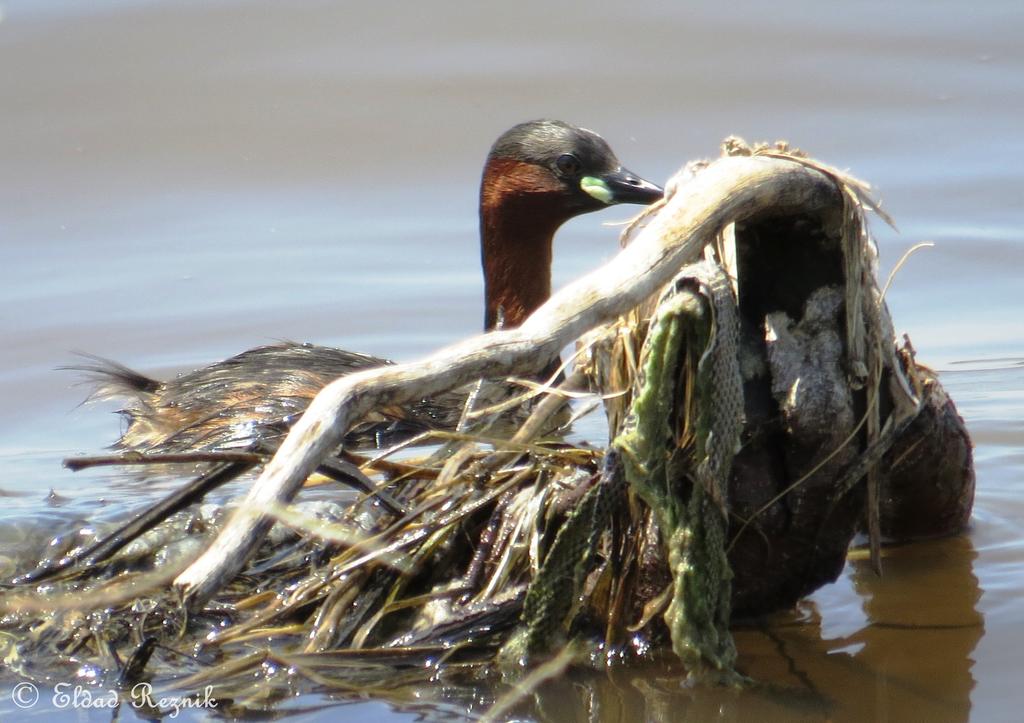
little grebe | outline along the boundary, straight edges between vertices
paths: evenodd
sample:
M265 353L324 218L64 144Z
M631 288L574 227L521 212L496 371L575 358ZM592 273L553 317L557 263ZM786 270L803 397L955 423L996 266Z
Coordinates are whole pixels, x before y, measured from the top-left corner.
M516 327L551 296L552 239L557 228L570 218L618 203L650 204L662 197L662 189L623 168L607 143L594 132L554 120L537 120L516 125L495 141L485 162L480 191L480 233L485 292L485 330ZM94 374L100 384L94 398L128 398L130 404L121 411L128 423L115 448L152 452L192 451L242 448L279 438L326 384L345 373L391 363L387 360L328 347L288 342L251 349L231 358L162 383L118 364L97 358L95 364L75 367ZM453 425L461 411L462 396L448 395L400 409L384 409L350 433L347 444L387 444L425 429Z

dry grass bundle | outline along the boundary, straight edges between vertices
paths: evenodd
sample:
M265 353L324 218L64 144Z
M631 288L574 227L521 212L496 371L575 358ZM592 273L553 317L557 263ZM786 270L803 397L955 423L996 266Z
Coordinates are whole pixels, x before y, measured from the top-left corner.
M903 529L922 492L910 482L927 465L940 466L950 497L924 527L933 534L962 526L973 485L966 434L935 380L915 364L908 346L898 350L874 271L874 250L863 219L865 207L879 211L862 184L782 146L751 149L731 138L724 160L690 167L671 182L667 200L644 219L646 225L616 261L557 295L520 328L472 339L416 365L399 365L343 378L325 389L279 449L170 459L118 458L113 462L204 462L212 467L142 520L53 558L1 594L10 667L25 674L52 678L84 660L127 686L148 675L187 690L215 684L218 698L251 708L306 688L410 700L420 686L508 672L555 655L538 680L578 659L600 664L650 655L669 641L690 672L734 681L731 616L787 605L835 575L865 510L874 550L883 531ZM488 407L483 389L471 394L459 429L434 431L372 458L339 449L338 440L373 404L395 404L488 379L530 374L555 350L584 333L577 370L558 386L523 383L524 395ZM607 450L564 441L566 399L602 399L610 430ZM249 497L231 509L195 503L220 484L255 468L262 471ZM317 472L361 490L347 502L291 499ZM527 411L511 431L490 423L525 402ZM938 462L913 454L920 442L948 450Z

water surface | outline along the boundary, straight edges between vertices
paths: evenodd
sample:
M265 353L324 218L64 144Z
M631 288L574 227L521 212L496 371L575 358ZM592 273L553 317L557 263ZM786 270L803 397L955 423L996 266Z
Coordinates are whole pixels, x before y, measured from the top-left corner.
M935 241L905 266L888 297L897 328L910 333L922 361L939 369L975 440L979 493L970 532L960 538L888 550L882 580L852 561L838 582L763 627L738 631L742 667L755 676L809 692L807 699L685 690L657 671L620 672L595 687L606 700L601 719L632 720L686 710L694 718L1009 720L1024 701L1019 679L1024 636L1018 602L1024 592L1024 416L1024 317L1021 312L1024 73L1024 11L1017 2L991 2L969 9L955 2L821 3L554 4L530 0L500 7L459 3L75 2L28 0L2 3L0 41L0 400L0 517L5 543L47 533L99 509L114 515L164 490L134 486L110 472L71 475L58 464L68 454L98 451L118 433L112 406L78 406L85 393L71 373L54 371L80 349L117 359L154 375L170 375L278 338L305 340L409 360L478 330L482 319L475 208L480 165L492 138L515 121L554 116L599 130L632 170L662 180L690 158L714 156L721 138L784 139L875 184L901 232L875 222L885 272L913 242ZM558 235L555 280L562 284L614 255L616 231L602 226L629 213L616 209L574 220ZM413 719L413 710L376 703L333 709L332 714ZM67 500L58 508L45 502L51 488Z

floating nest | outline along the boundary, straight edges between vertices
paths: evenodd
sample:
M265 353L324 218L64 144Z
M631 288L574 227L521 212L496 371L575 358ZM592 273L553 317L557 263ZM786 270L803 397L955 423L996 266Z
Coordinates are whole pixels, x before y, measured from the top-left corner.
M675 653L679 673L712 683L742 684L729 624L787 606L839 575L854 535L865 533L877 565L879 542L956 533L969 519L974 483L969 440L960 418L931 371L917 363L908 339L897 343L876 275L876 253L864 220L865 210L880 211L863 184L781 145L752 148L730 138L720 161L690 165L670 183L666 199L627 230L624 259L559 296L537 314L551 318L456 349L452 373L401 389L372 373L352 384L379 385L389 404L475 380L459 428L430 432L389 450L356 453L338 448L348 402L371 403L344 388L319 424L297 425L288 441L267 439L250 451L159 457L124 455L102 461L204 471L176 494L118 529L57 538L34 569L28 569L0 592L5 662L11 672L42 682L82 679L127 687L148 680L189 692L212 686L215 698L241 712L311 689L411 703L429 689L459 698L459 686L497 676L532 684L575 664L598 668ZM571 372L493 405L487 390L510 376L535 372L582 330ZM596 399L608 420L608 443L599 447L565 441L567 404L578 407ZM211 490L254 469L262 471L256 490L240 505L202 502ZM311 486L330 479L359 490L329 497ZM512 428L494 421L516 408L521 420ZM511 698L497 701L492 716L511 709ZM480 704L473 696L459 700L464 711ZM288 476L290 487L266 483Z

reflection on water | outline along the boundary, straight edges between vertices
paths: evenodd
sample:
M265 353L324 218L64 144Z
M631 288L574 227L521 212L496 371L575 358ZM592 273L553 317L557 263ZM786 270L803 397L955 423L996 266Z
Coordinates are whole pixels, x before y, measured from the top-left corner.
M871 673L876 689L875 718L908 719L919 715L931 720L965 718L970 708L970 694L974 686L971 670L973 652L984 631L983 618L976 608L981 593L972 566L977 555L967 537L924 543L891 549L885 559L884 576L878 580L865 564L858 564L853 576L855 585L864 598L864 610L870 624L860 639L865 647L853 657Z
M671 663L598 673L579 673L542 687L523 711L544 721L596 720L622 722L641 720L664 722L687 720L802 720L806 719L967 721L971 707L973 653L984 632L983 618L975 607L981 595L972 567L977 555L967 537L886 549L884 578L877 578L866 561L851 562L846 573L860 602L859 614L843 610L846 626L859 619L847 634L830 635L828 618L834 614L815 599L803 602L797 610L736 627L735 636L740 653L739 668L758 683L745 691L688 689L679 684L679 672Z
M599 672L580 671L542 686L520 710L543 721L658 721L839 719L844 720L967 720L971 709L972 655L985 629L976 605L981 593L971 567L976 555L967 537L886 550L884 579L877 579L866 561L851 563L848 573L862 605L860 626L845 635L828 635L825 619L832 615L814 600L804 602L797 610L736 628L740 669L758 682L744 691L693 689L680 685L680 671L672 662Z
M822 635L821 618L828 614L812 603L804 609L804 617L797 626L774 626L762 633L765 660L771 660L769 650L788 661L793 684L824 696L837 711L854 718L876 720L966 720L974 681L971 673L972 653L984 630L982 618L975 608L981 593L971 567L976 555L967 538L948 540L886 549L883 578L876 577L866 560L851 563L847 572L862 603L863 627L849 634L836 637Z
M991 2L970 11L953 2L783 3L771 7L714 4L590 5L586 11L530 0L499 9L441 0L424 13L375 3L71 3L52 0L7 0L0 21L0 95L5 106L0 131L0 410L0 566L79 521L120 517L168 488L98 471L72 475L58 468L63 455L96 451L118 436L109 407L76 408L85 392L55 368L80 349L120 359L155 375L173 374L276 338L305 339L407 360L479 329L481 316L475 207L479 165L495 133L527 117L554 116L593 127L609 139L629 167L651 178L665 177L689 158L708 156L726 134L790 141L877 184L903 235L878 226L883 272L916 240L938 242L904 267L888 296L898 331L909 330L922 362L936 365L974 436L978 483L973 528L965 537L888 549L881 580L858 560L796 610L736 630L743 670L764 685L741 692L683 688L671 662L600 673L577 672L542 688L522 712L545 720L868 719L988 720L1017 718L1024 694L1018 680L1024 640L1018 605L1024 590L1024 365L1024 318L1020 316L1019 271L1024 260L1020 118L1024 110L1024 50L1019 2ZM331 697L302 696L301 706L331 708L323 717L443 717L484 708L494 691L436 688L412 694L393 710L378 702L339 708ZM615 233L592 216L569 223L556 242L556 286L615 253ZM13 711L0 689L0 714Z

